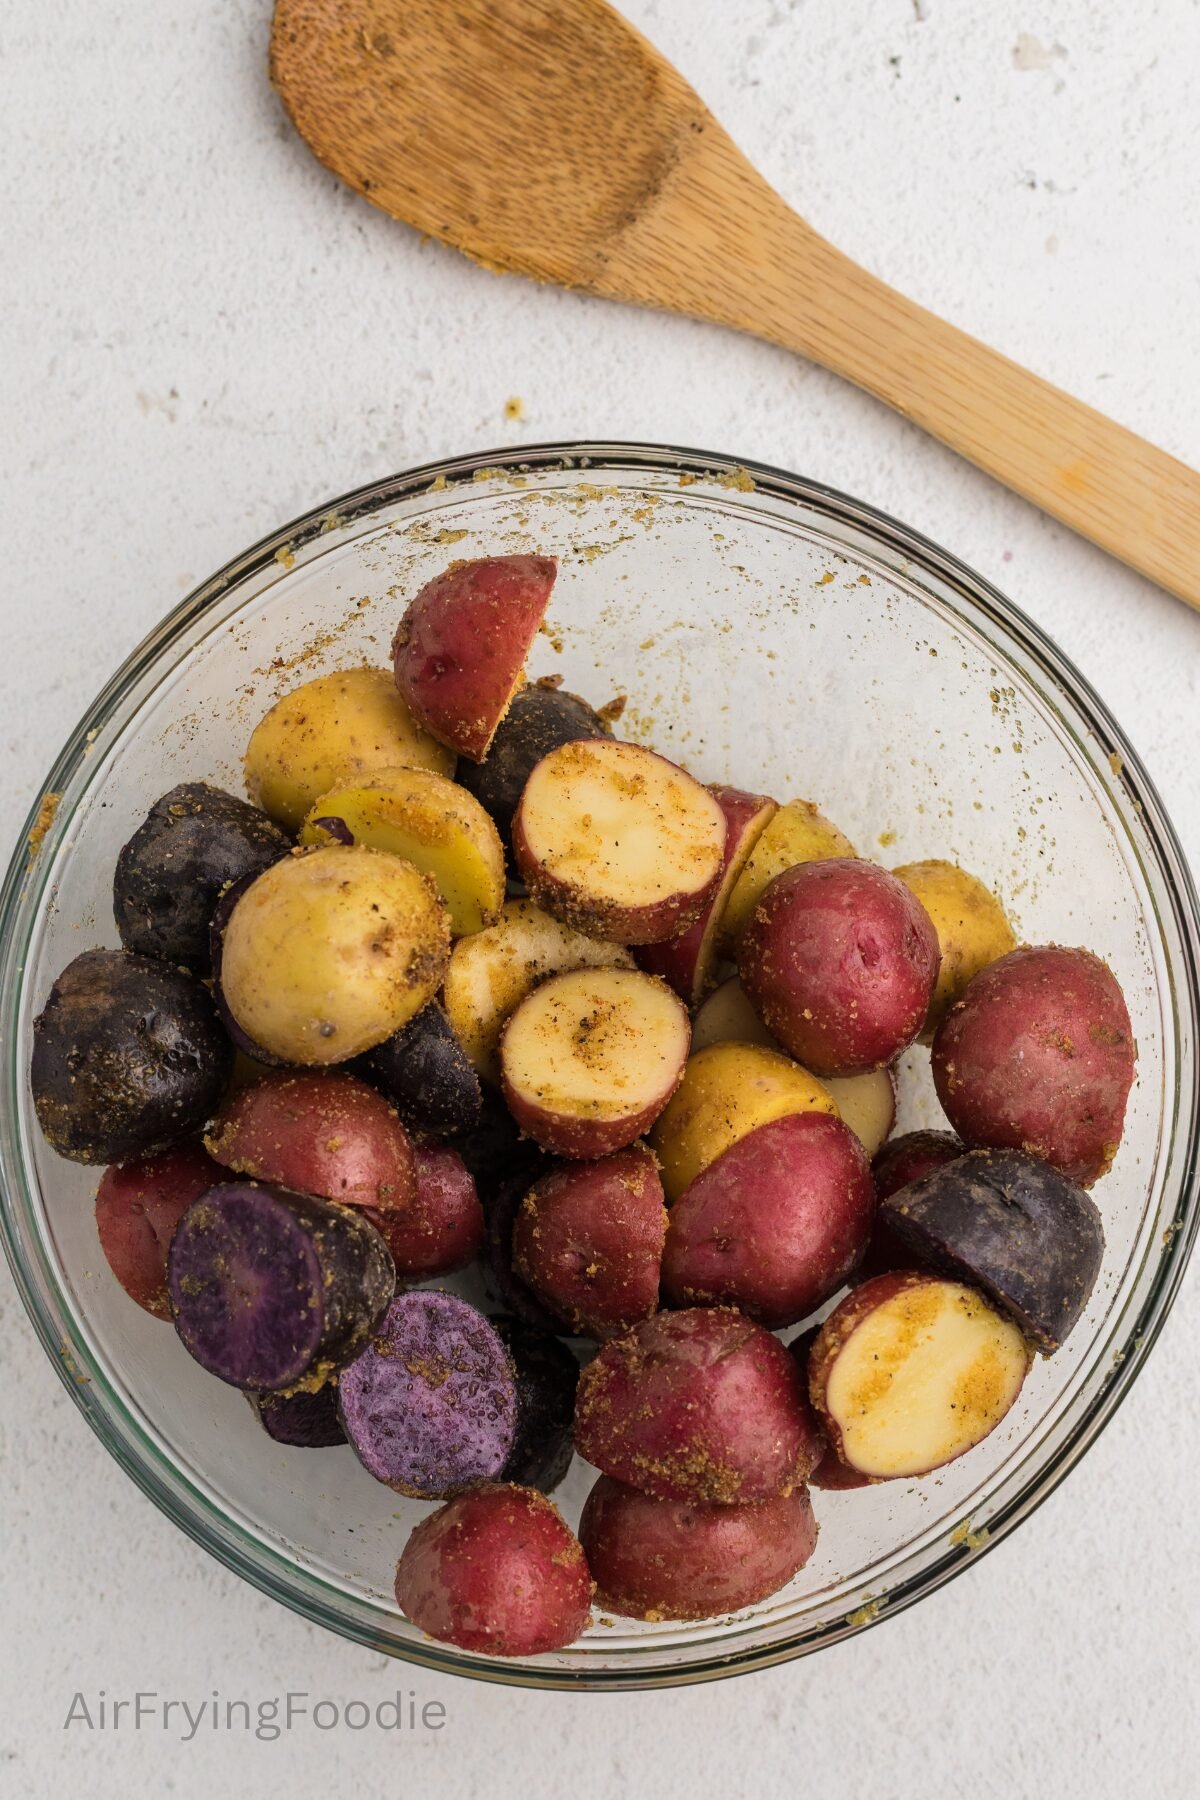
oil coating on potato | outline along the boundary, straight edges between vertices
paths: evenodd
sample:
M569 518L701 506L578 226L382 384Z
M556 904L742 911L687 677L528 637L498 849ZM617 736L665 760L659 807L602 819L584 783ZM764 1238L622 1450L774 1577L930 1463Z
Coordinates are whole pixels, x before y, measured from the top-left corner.
M316 677L283 696L262 719L252 735L245 757L246 788L253 801L288 830L297 831L315 800L336 784L396 766L419 766L447 776L453 772L455 757L420 726L386 669L360 667Z
M397 768L381 771L361 781L339 786L320 796L308 813L300 838L302 844L315 845L346 841L400 856L431 877L448 908L452 934L457 937L476 932L497 920L505 897L505 869L503 849L495 825L478 801L453 781L425 769Z
M831 858L854 858L857 853L847 837L808 800L798 799L779 807L763 829L725 906L719 928L722 950L731 957L743 929L758 900L774 877L796 864Z
M690 1057L681 1083L650 1134L650 1145L658 1157L668 1202L674 1202L709 1164L756 1127L789 1114L816 1111L836 1115L835 1102L820 1081L780 1052L741 1042L718 1043Z
M517 1211L512 1238L514 1268L544 1304L574 1333L610 1339L657 1310L666 1220L661 1182L653 1156L642 1146L636 1145L596 1161L560 1166L533 1183Z
M635 968L631 952L620 946L589 938L549 916L530 900L507 901L496 924L455 944L444 983L443 1002L451 1026L480 1077L498 1086L500 1076L497 1049L503 1023L544 977L584 967Z
M934 859L906 864L892 871L916 896L935 926L942 960L921 1039L928 1042L939 1023L976 973L1014 948L1017 941L999 900L980 880L952 862Z
M392 1036L434 996L445 969L450 943L448 917L431 881L402 859L369 849L329 846L283 860L256 879L237 902L224 933L220 976L225 1001L241 1030L272 1055L294 1064L327 1065L347 1060Z

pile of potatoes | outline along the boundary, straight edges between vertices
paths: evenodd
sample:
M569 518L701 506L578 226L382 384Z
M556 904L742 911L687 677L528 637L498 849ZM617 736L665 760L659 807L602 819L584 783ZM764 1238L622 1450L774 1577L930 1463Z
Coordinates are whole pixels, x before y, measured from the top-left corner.
M1116 1155L1136 1059L1128 1015L1114 975L1087 949L1017 945L999 900L979 879L945 860L885 869L863 857L812 802L705 784L649 748L615 738L604 716L551 681L527 684L523 668L557 578L553 559L518 555L455 564L414 596L394 636L392 668L352 668L299 684L261 719L245 752L246 799L191 781L161 797L119 856L113 891L120 950L88 950L60 974L36 1023L31 1079L41 1129L63 1156L106 1166L95 1202L100 1244L119 1283L216 1377L244 1391L271 1437L298 1450L344 1445L395 1490L442 1505L414 1531L397 1564L398 1604L426 1632L469 1649L513 1656L562 1648L586 1627L592 1603L639 1618L700 1618L759 1602L805 1566L817 1539L810 1493L926 1474L977 1445L1012 1408L1034 1353L1054 1353L1086 1308L1104 1248L1092 1187ZM897 1057L924 1042L950 1130L895 1136ZM547 1498L576 1451L600 1471L575 1535ZM495 1313L427 1284L482 1258Z

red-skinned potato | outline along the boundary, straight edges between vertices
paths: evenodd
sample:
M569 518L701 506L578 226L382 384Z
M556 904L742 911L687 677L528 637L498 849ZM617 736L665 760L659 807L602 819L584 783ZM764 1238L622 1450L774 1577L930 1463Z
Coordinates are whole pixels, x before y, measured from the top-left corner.
M702 914L684 931L660 943L642 946L638 959L642 967L666 980L691 1008L698 1006L711 986L722 916L729 896L737 882L760 836L778 808L772 799L719 784L711 789L724 814L726 825L725 851L719 882Z
M839 1288L864 1254L876 1202L867 1159L859 1141L843 1122L827 1114L812 1112L785 1116L753 1130L702 1171L672 1206L663 1261L663 1289L671 1305L729 1304L774 1329L803 1319Z
M928 1474L974 1447L1001 1422L1017 1398L1031 1358L1022 1331L972 1288L929 1272L906 1270L877 1275L853 1290L821 1325L808 1360L809 1393L837 1458L850 1468L877 1480Z
M373 1087L346 1072L306 1071L273 1073L232 1095L215 1118L205 1139L210 1154L228 1170L327 1200L386 1211L411 1209L416 1199L416 1176L411 1141L395 1112Z
M806 1397L796 1362L772 1334L730 1307L659 1313L606 1345L581 1375L575 1413L575 1443L580 1454L604 1473L662 1499L688 1499L719 1505L768 1500L801 1484L824 1451L824 1437Z
M614 1336L654 1313L658 1305L660 1271L667 1220L662 1187L654 1157L642 1146L635 1146L594 1162L569 1164L551 1171L533 1184L518 1208L513 1230L513 1263L518 1274L553 1314L574 1332L603 1340Z
M663 1110L683 1075L690 1041L690 1024L683 1004L664 983L643 972L611 969L579 969L546 980L521 1002L504 1027L500 1045L502 1091L511 1112L523 1131L546 1149L566 1157L595 1158L625 1147L643 1134Z
M705 1618L755 1605L781 1589L808 1562L816 1543L817 1527L806 1487L797 1486L788 1493L753 1505L705 1506L689 1500L661 1501L603 1475L588 1493L578 1531L597 1589L596 1603L606 1611L650 1621Z
M170 1242L180 1218L194 1199L226 1178L226 1171L213 1161L198 1142L173 1147L157 1155L108 1167L102 1176L95 1202L95 1216L101 1247L109 1267L127 1294L144 1310L165 1321L171 1318L167 1289L166 1262Z
M386 1242L402 1279L422 1280L464 1268L479 1255L486 1237L485 1219L473 1178L455 1149L433 1142L413 1147L416 1184L414 1205L402 1210L379 1211L365 1208L372 1223Z
M757 902L738 944L738 968L744 989L767 1028L792 1055L818 1075L850 1075L889 1064L917 1036L925 1020L938 971L940 955L936 930L915 895L897 878L864 860L843 858L796 865L774 879Z
M879 1208L883 1201L902 1188L965 1154L966 1146L951 1133L939 1131L917 1131L892 1138L873 1159L872 1170L878 1204L867 1249L858 1270L861 1277L922 1265L924 1259L896 1237Z
M660 942L681 932L703 913L719 883L726 840L725 814L713 794L678 766L640 746L608 738L572 742L550 752L536 765L525 786L513 825L513 846L518 868L538 906L585 935L623 944L643 945Z
M458 562L425 585L411 602L395 634L392 647L396 686L417 719L434 738L474 762L481 762L522 678L523 665L543 618L558 569L555 559L525 554Z
M508 1484L481 1484L447 1503L419 1523L410 1536L396 1568L396 1601L409 1620L431 1637L469 1651L500 1656L529 1656L566 1647L583 1631L590 1617L592 1583L582 1548L552 1503L539 1491Z
M937 1031L932 1052L932 1069L938 1096L953 1128L970 1148L1023 1149L1048 1161L1079 1184L1089 1186L1108 1170L1120 1142L1137 1053L1121 988L1105 963L1087 950L1044 946L1018 948L978 973Z

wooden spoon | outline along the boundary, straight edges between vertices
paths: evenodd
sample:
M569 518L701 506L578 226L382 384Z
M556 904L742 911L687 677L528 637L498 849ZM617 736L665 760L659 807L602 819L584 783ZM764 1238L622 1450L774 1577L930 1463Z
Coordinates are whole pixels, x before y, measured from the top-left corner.
M768 186L674 68L604 0L277 0L271 44L271 76L295 125L320 160L372 203L496 271L517 273L732 326L798 351L873 393L1019 493L1189 603L1200 608L1200 474L909 301L833 248Z

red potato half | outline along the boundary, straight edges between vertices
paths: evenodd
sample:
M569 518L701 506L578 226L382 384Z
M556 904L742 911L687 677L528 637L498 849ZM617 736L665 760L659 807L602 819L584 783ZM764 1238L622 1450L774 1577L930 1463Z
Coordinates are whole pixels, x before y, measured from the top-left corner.
M481 762L521 680L524 663L543 618L558 570L555 558L515 555L457 563L429 582L411 602L395 634L392 649L397 689L421 724L436 740L475 762Z
M1021 1331L974 1289L931 1273L909 1270L879 1274L852 1291L821 1326L808 1361L810 1399L824 1423L835 1455L850 1468L875 1479L921 1476L939 1468L977 1445L1001 1422L1017 1398L1029 1366L1030 1352Z
M708 1506L689 1501L660 1501L603 1475L587 1495L578 1533L597 1588L596 1604L608 1611L653 1622L665 1619L701 1619L755 1605L781 1589L808 1561L816 1545L817 1527L807 1489L799 1485L786 1494L752 1505Z
M718 1506L771 1499L803 1482L824 1452L825 1438L806 1396L801 1374L793 1357L769 1332L732 1308L700 1308L657 1314L605 1346L581 1375L576 1401L575 1440L578 1453L604 1473L663 1500L694 1500Z
M889 1064L918 1035L927 1014L941 961L936 929L916 897L899 879L865 860L841 858L796 865L774 879L755 905L738 945L738 967L744 990L769 1031L794 1056L817 1075L851 1075Z
M155 1156L108 1167L103 1174L96 1197L95 1216L101 1247L108 1265L125 1292L146 1311L165 1321L171 1318L167 1287L167 1253L177 1224L193 1200L226 1178L226 1173L198 1143L175 1146Z
M726 817L715 795L672 762L640 746L607 738L571 742L549 753L534 767L523 792L513 826L514 851L519 870L537 904L578 931L616 943L642 945L670 939L702 915L720 880L726 841Z
M672 1206L663 1261L663 1290L673 1305L730 1304L773 1329L795 1324L808 1315L841 1286L865 1252L876 1203L868 1162L860 1142L843 1122L827 1114L812 1112L784 1116L749 1133L703 1170Z
M667 1216L656 1161L643 1146L635 1146L592 1163L575 1163L553 1170L533 1184L516 1213L512 1242L514 1267L542 1302L573 1332L607 1340L657 1311Z
M501 1087L510 1110L523 1131L544 1148L566 1157L595 1158L623 1148L642 1135L660 1114L681 1080L688 1054L691 1027L685 1007L665 983L638 971L587 968L549 978L519 1005L504 1028L500 1044Z
M346 1072L298 1071L271 1074L232 1095L217 1115L204 1141L211 1155L228 1170L331 1201L385 1211L410 1209L416 1200L417 1182L411 1139L393 1109L373 1087Z
M1102 959L1083 949L1026 946L998 959L976 975L936 1032L932 1053L934 1083L950 1123L970 1148L1023 1149L1050 1162L1077 1183L1088 1187L1109 1169L1121 1139L1128 1096L1135 1072L1136 1052L1129 1015L1117 980Z
M401 1279L422 1280L467 1267L483 1249L486 1233L485 1219L473 1178L456 1150L433 1142L414 1146L415 1200L412 1206L401 1210L378 1211L366 1208L369 1219L387 1244Z
M726 903L762 833L777 810L776 802L762 795L748 793L733 787L717 785L711 789L726 819L725 856L718 885L702 914L684 931L660 943L642 947L638 959L642 967L666 980L691 1008L699 1005L711 985L718 954L717 945Z

